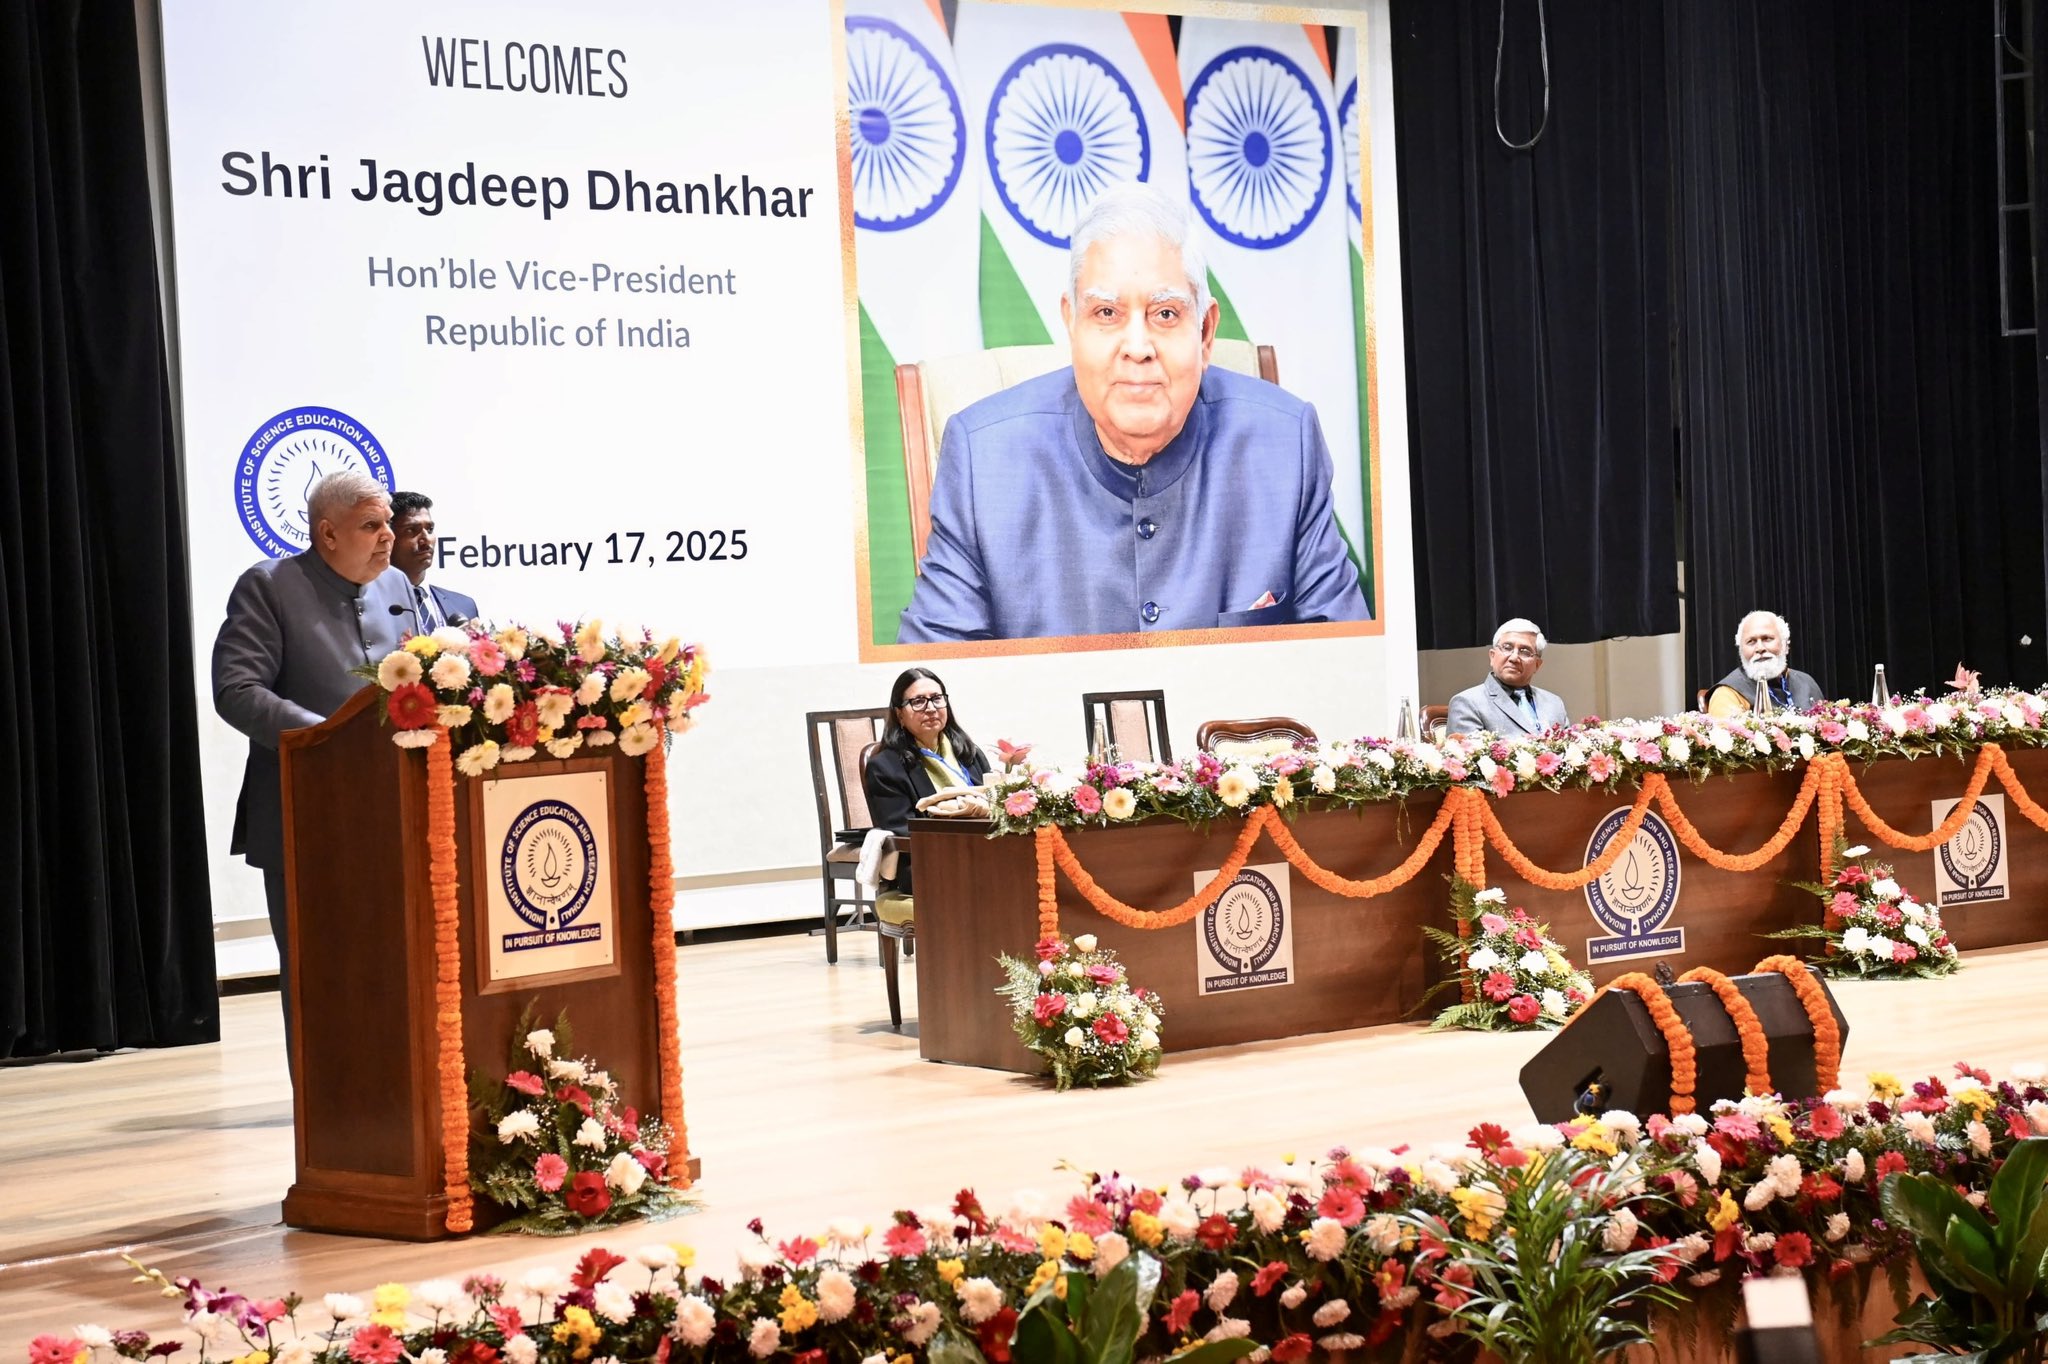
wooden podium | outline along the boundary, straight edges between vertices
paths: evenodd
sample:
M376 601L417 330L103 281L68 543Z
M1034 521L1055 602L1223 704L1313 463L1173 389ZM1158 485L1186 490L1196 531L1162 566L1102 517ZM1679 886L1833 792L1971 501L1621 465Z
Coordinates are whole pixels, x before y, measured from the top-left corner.
M420 1241L447 1236L436 1015L436 937L428 844L428 766L424 750L398 748L380 714L383 692L368 685L323 724L284 734L280 742L288 897L289 962L294 1030L296 1179L282 1205L287 1225ZM662 1114L643 761L619 755L615 746L561 761L541 759L500 767L484 778L455 778L455 818L460 890L461 1004L464 1070L503 1075L517 1020L530 1003L542 1028L565 1009L574 1028L573 1049L612 1073L623 1102L676 1124L678 1114ZM610 964L492 981L485 887L504 867L503 849L483 848L487 784L601 773L609 834L591 845L608 869L613 908ZM687 1152L671 1151L671 1168L684 1169Z

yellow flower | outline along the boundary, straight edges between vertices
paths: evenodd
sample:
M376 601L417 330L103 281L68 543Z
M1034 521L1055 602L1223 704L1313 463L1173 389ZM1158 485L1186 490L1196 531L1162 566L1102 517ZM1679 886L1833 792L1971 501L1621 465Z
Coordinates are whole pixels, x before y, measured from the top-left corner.
M1042 1256L1049 1261L1056 1261L1066 1253L1068 1241L1065 1231L1059 1225L1048 1223L1041 1229L1039 1240Z
M679 1269L687 1269L693 1266L697 1259L697 1255L693 1247L680 1243L672 1243L670 1247L677 1255L677 1264Z
M1467 1233L1479 1241L1488 1239L1495 1223L1505 1210L1505 1198L1498 1191L1475 1187L1460 1187L1452 1190L1450 1195L1464 1221Z
M1782 1144L1789 1146L1794 1145L1795 1133L1791 1123L1783 1114L1774 1114L1766 1117L1766 1123Z
M1717 1234L1737 1222L1740 1217L1740 1208L1728 1191L1723 1190L1719 1192L1717 1204L1710 1210L1708 1217L1710 1226Z
M1608 1133L1601 1124L1590 1124L1573 1139L1572 1146L1577 1149L1596 1153L1603 1156L1613 1156L1617 1149Z
M1055 1259L1046 1259L1039 1266L1024 1293L1027 1299L1060 1275L1060 1263Z
M1887 1102L1902 1095L1904 1091L1903 1087L1896 1076L1889 1072L1871 1072L1867 1078L1873 1099L1880 1101Z
M542 727L537 732L537 744L544 745L556 738L557 730L552 727Z
M661 662L665 664L674 660L681 648L681 640L676 637L670 637L661 646L658 655Z
M1995 1097L1988 1089L1970 1088L1961 1091L1955 1095L1957 1102L1970 1106L1979 1116L1996 1105Z
M589 1359L594 1346L603 1338L602 1328L598 1327L588 1310L579 1306L570 1306L564 1310L561 1321L554 1327L553 1338L559 1344L574 1342L572 1357L577 1360Z
M424 660L429 660L438 656L441 650L439 644L428 635L416 635L404 643L403 648Z
M1096 1250L1091 1236L1082 1232L1076 1232L1069 1235L1067 1242L1067 1254L1077 1261L1084 1262L1091 1261Z
M964 1275L964 1261L960 1259L941 1259L936 1262L935 1269L941 1280L949 1285L956 1285Z
M258 1349L233 1359L232 1364L269 1364L270 1356L267 1351ZM82 1359L87 1357L87 1353L83 1353L77 1358Z
M1294 793L1291 780L1285 776L1281 776L1275 783L1272 794L1275 806L1284 806L1292 802Z
M1068 1294L1068 1278L1063 1275L1053 1280L1053 1289L1055 1297L1062 1301L1066 1301Z
M1140 1243L1148 1247L1158 1247L1163 1236L1163 1226L1155 1215L1135 1210L1130 1214L1130 1228L1132 1233Z
M801 1332L818 1322L818 1311L816 1305L804 1296L795 1284L784 1287L779 1300L781 1305L780 1322L782 1330L789 1334Z
M403 1328L407 1322L405 1309L410 1301L410 1292L403 1284L388 1282L377 1287L373 1290L371 1323L397 1329Z

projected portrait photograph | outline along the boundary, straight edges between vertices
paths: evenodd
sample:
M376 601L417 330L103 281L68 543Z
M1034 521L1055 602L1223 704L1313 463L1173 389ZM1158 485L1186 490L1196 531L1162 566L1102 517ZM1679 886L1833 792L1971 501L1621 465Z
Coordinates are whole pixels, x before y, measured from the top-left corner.
M862 654L1023 652L1201 642L1242 637L1378 632L1376 474L1361 189L1356 28L1123 13L1107 8L847 0L844 33L863 445Z

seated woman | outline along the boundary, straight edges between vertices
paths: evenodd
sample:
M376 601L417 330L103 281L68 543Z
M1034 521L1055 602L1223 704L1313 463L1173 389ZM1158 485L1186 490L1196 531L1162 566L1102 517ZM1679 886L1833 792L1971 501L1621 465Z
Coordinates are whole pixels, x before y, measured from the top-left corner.
M946 789L980 786L991 764L952 713L943 682L929 670L913 666L897 678L891 692L891 710L880 744L864 766L863 781L873 827L904 836L918 801ZM896 874L879 900L878 912L887 922L907 921L912 881L909 856L900 853Z

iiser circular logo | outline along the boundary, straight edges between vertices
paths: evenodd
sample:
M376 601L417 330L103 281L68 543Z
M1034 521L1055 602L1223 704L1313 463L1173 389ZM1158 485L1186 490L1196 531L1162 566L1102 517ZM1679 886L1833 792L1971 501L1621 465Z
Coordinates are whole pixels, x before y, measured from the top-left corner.
M389 460L381 444L359 420L335 408L308 405L286 409L263 422L245 441L234 466L235 507L250 538L267 556L284 557L302 552L312 545L306 512L307 495L320 480L330 474L351 470L366 474L390 492L397 489Z
M513 820L500 851L500 875L507 902L520 918L536 929L553 932L571 925L587 906L596 890L599 854L593 829L574 805L558 800L542 800L528 806Z
M1282 942L1285 912L1278 889L1264 874L1246 868L1205 913L1203 927L1208 949L1215 960L1243 974L1258 971L1271 961Z

